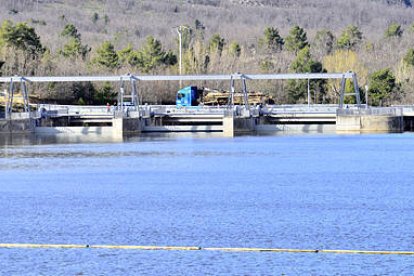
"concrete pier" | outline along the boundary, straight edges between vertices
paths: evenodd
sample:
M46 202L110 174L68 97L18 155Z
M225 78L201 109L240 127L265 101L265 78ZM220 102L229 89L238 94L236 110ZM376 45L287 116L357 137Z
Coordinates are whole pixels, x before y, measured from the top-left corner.
M121 137L125 134L140 134L142 131L143 126L140 118L114 118L112 121L112 131L114 136L121 136Z
M338 133L353 133L357 132L364 133L400 133L404 131L404 118L400 109L394 108L377 108L373 109L351 110L342 110L338 109L336 124L336 129Z

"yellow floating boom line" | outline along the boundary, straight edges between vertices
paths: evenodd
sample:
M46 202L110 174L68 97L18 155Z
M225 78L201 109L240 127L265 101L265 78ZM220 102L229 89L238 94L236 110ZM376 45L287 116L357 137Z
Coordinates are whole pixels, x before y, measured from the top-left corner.
M28 249L32 248L55 249L83 249L87 248L98 249L107 249L130 250L151 250L174 251L207 251L230 252L261 252L284 253L312 253L335 254L356 254L379 255L414 255L414 251L386 251L364 250L339 250L317 249L299 249L277 248L241 248L217 247L213 247L179 246L149 246L127 245L105 245L71 244L39 244L17 243L0 243L0 248L13 248Z

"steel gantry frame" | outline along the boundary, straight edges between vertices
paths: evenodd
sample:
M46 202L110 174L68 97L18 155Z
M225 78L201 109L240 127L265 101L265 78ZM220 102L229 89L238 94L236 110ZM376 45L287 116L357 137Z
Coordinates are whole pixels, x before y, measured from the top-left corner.
M345 96L350 95L355 96L357 107L361 107L361 101L356 72L347 72L345 73L314 73L292 74L241 74L241 73L217 75L174 75L170 76L166 75L130 75L132 74L117 76L83 76L27 77L22 76L4 77L0 77L0 83L9 83L9 87L6 110L6 117L11 118L14 97L15 83L20 83L24 101L24 108L25 112L30 112L28 89L26 83L75 82L120 82L120 89L118 96L117 109L122 108L125 91L125 82L128 81L131 91L132 104L136 106L139 111L142 104L140 101L141 97L137 85L138 81L214 81L230 81L229 107L233 107L234 103L235 83L236 79L242 82L243 101L246 108L249 106L248 99L247 80L308 80L308 106L310 103L310 80L331 79L336 79L341 80L340 97L339 108L343 108ZM353 82L354 90L352 93L346 93L345 88L348 78Z

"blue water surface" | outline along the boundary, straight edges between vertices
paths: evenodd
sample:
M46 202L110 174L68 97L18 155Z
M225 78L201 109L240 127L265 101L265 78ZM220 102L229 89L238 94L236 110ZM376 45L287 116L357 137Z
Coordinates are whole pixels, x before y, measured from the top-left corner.
M389 134L385 135L341 135L240 137L232 139L190 136L131 138L123 142L87 143L51 143L35 141L24 145L14 143L0 146L0 243L81 244L280 248L414 251L414 134ZM182 275L218 274L247 275L414 275L414 256L388 255L365 255L225 252L203 251L142 251L103 249L4 249L0 250L0 274L51 275L122 275L129 274Z

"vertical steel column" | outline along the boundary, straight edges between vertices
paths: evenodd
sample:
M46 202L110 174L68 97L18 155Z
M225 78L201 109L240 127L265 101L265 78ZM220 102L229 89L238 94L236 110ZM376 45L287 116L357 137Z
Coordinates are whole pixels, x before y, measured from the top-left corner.
M361 106L361 104L360 93L358 83L356 73L353 73L352 76L354 87L354 89L356 101L358 108L362 107Z
M140 107L140 102L138 94L139 94L138 91L137 86L136 84L137 80L131 77L131 81L132 97L132 102L135 107L136 105L137 112L138 110L139 117L141 116Z
M11 119L13 106L14 92L14 82L12 77L10 81L8 97L6 105L6 114L5 114L7 119Z
M308 106L308 110L310 110L310 80L308 77L307 82L307 90Z
M28 93L27 89L26 80L25 81L23 77L20 82L21 88L24 104L24 112L26 112L30 113L30 109ZM29 115L30 117L30 114Z
M234 85L234 78L235 77L231 76L230 87L230 104L233 109L234 103L234 94L235 90Z
M246 78L243 76L241 77L242 79L243 90L244 102L246 110L249 110L248 94L247 89Z
M131 93L131 102L133 106L137 106L136 89L135 85L135 81L132 76L130 79Z
M345 91L346 87L346 82L345 75L343 75L341 82L340 96L340 100L339 107L340 108L342 109L344 104Z
M118 101L117 105L118 116L120 113L123 118L123 108L124 90L124 82L122 76L120 79L120 90L118 94Z

